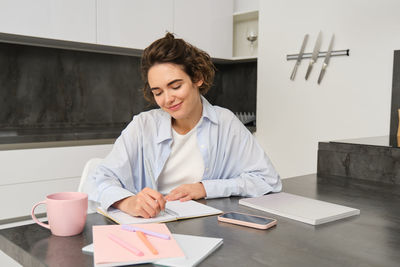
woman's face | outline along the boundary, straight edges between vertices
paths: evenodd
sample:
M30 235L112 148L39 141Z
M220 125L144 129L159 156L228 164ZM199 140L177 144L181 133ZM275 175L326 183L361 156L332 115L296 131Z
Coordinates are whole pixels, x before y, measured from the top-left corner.
M192 82L190 76L184 72L181 66L170 63L160 63L162 64L157 64L151 67L148 72L148 81L155 100L159 107L170 114L177 121L182 120L197 121L200 119L202 111L202 107L200 95L198 87L202 85L203 81L201 80L195 83Z

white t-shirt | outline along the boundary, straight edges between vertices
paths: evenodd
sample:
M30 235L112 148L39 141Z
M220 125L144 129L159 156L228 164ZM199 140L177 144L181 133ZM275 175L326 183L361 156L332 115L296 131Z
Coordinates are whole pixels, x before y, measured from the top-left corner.
M173 141L171 148L171 152L157 180L158 189L160 193L167 194L176 187L182 184L187 184L199 182L201 181L204 173L204 164L202 156L197 143L197 127L195 127L186 134L182 135L178 133L172 128Z

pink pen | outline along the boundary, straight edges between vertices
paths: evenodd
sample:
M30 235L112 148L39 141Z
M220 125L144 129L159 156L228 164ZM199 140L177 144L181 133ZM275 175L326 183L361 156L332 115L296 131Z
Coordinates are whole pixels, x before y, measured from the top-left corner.
M119 245L123 247L134 254L138 256L143 256L144 254L144 253L136 248L132 245L124 241L116 236L112 234L109 234L108 237L113 241Z
M147 235L149 235L163 239L169 240L170 238L170 236L165 234L159 233L145 229L139 227L128 225L122 225L121 229L122 228L124 230L133 232L138 231L142 232Z

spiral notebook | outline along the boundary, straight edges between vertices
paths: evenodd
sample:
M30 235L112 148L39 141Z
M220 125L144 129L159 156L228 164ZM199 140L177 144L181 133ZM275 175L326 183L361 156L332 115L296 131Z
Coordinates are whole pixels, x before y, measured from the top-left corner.
M178 200L174 201L169 201L166 203L166 207L165 211L153 218L146 219L141 217L135 217L128 214L118 209L111 208L107 211L101 208L97 208L97 212L107 217L115 222L119 224L128 224L147 223L166 222L184 219L207 216L214 215L223 213L222 211L206 205L200 203L196 201L191 200L183 202Z

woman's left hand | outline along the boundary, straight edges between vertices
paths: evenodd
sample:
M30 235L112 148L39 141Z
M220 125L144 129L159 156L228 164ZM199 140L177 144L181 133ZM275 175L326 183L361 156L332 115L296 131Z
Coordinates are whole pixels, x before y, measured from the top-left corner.
M183 201L187 201L193 199L195 200L198 199L206 197L206 192L204 187L202 183L198 182L199 183L188 184L184 184L179 186L171 191L165 198L168 201L178 200L178 199L183 202Z

